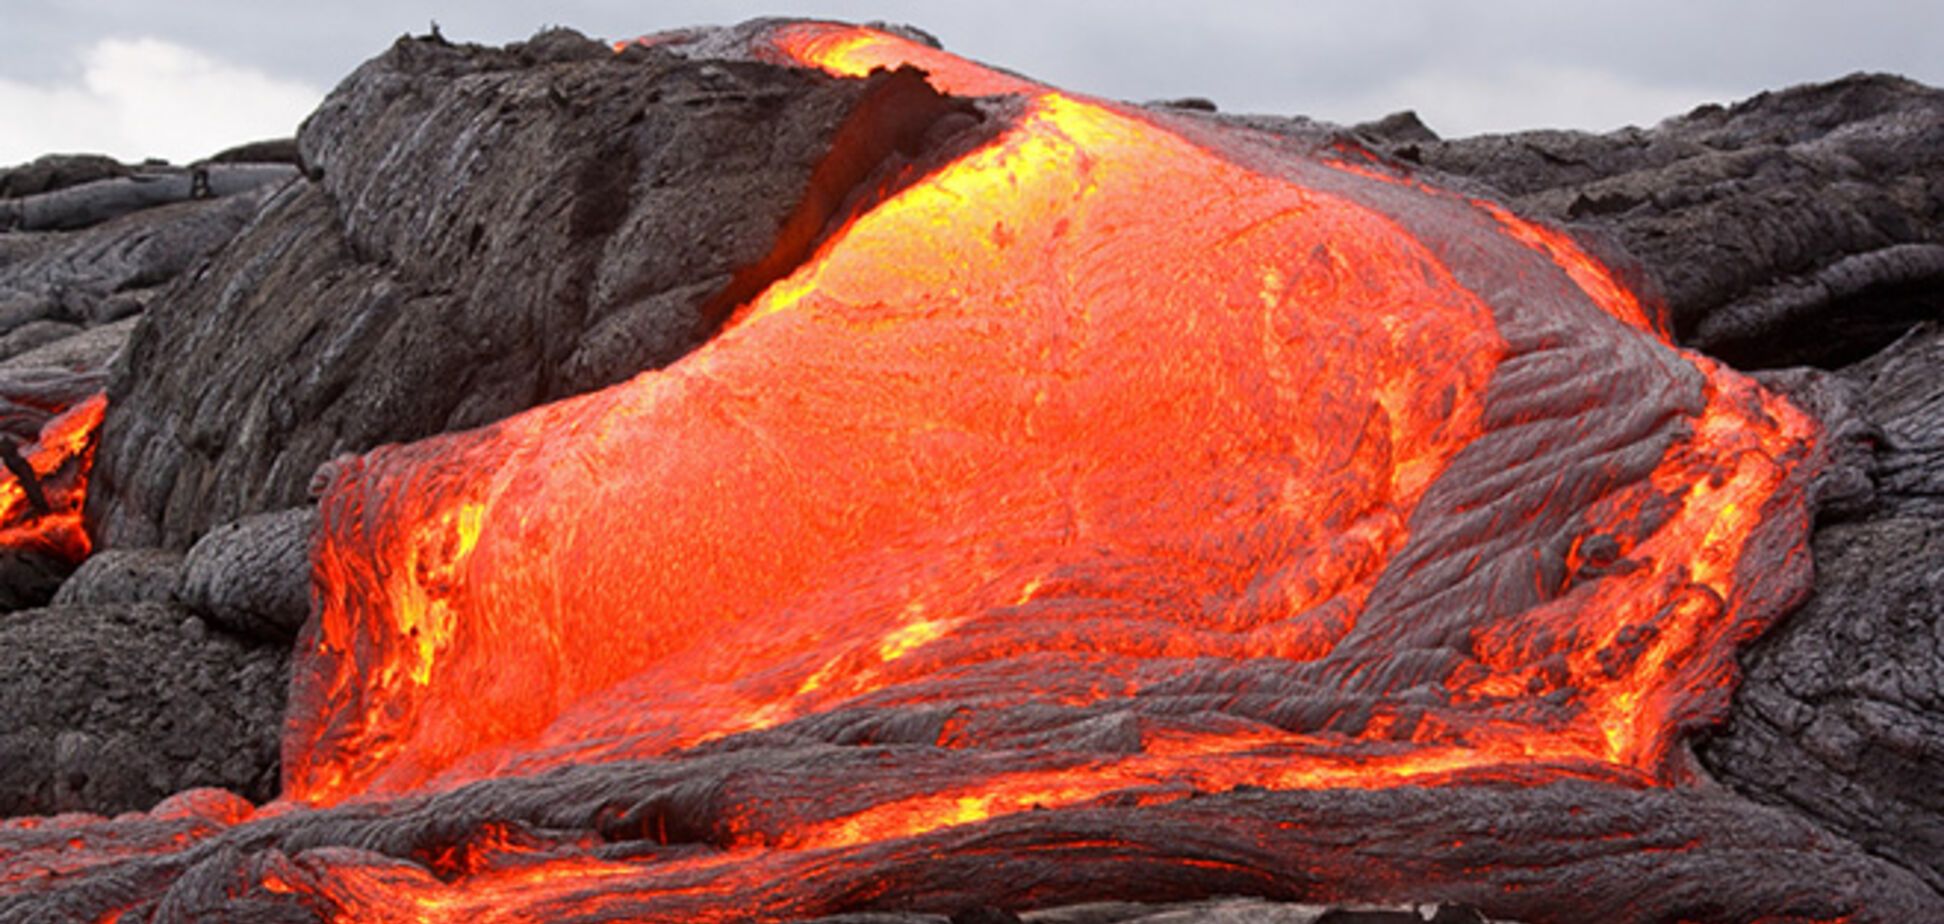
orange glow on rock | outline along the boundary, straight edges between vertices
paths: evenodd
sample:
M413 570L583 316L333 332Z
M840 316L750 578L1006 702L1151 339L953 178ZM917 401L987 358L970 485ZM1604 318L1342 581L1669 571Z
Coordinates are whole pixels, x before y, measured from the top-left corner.
M43 818L0 819L0 834L12 849L0 850L0 897L44 887L87 870L155 852L150 831L132 835L112 830L103 817L76 813ZM193 843L245 820L251 813L249 802L225 790L197 789L179 793L154 806L144 819L148 826L166 833L177 844Z
M374 534L334 534L318 557L326 604L315 649L343 669L325 682L374 705L333 715L332 734L357 730L357 746L291 751L293 795L312 800L416 788L470 759L451 782L542 752L580 760L590 739L642 755L785 720L949 669L1065 650L1099 659L1109 678L1156 658L1319 658L1341 635L1388 554L1406 541L1409 508L1476 426L1479 396L1498 350L1487 310L1391 222L1366 208L1240 169L1131 117L1051 93L1011 132L860 217L800 271L748 306L714 342L669 370L461 437L378 452L356 485L402 462L445 458L396 497L419 512L346 521L338 512L377 501L340 490L326 504L334 524ZM1144 583L1159 613L1074 613L1071 603L1120 582ZM1232 189L1232 204L1160 227L1149 216L1204 183ZM1334 439L1290 423L1318 418L1346 432ZM560 427L587 435L583 446L558 447ZM1090 702L1090 691L1048 689L1063 702Z
M1037 93L1049 89L1040 84L880 30L828 22L805 22L785 25L769 36L777 51L790 61L815 66L839 77L863 77L880 68L889 70L909 64L925 71L934 87L944 93L960 96L978 96Z
M1805 527L1792 467L1813 434L1809 420L1725 368L1671 348L1636 296L1568 238L1488 205L1317 160L1212 149L1157 118L1061 94L880 32L817 24L781 27L776 50L841 75L915 62L950 92L1024 94L1028 103L997 136L861 214L735 316L715 340L672 367L479 430L373 452L328 491L316 579L322 610L303 644L285 757L289 797L321 805L591 761L650 757L847 708L954 707L941 746L1005 755L1016 709L1126 710L1138 727L1133 751L1009 769L789 829L750 828L750 848L837 847L1129 793L1384 786L1470 777L1676 782L1670 744L1726 706L1736 647L1779 610L1787 576L1745 575L1736 568L1760 526ZM1491 400L1561 350L1562 337L1636 365L1659 405L1633 410L1599 386ZM1619 443L1584 474L1525 470L1556 445L1524 446L1525 431L1598 413L1639 416L1622 434L1651 450L1637 466ZM1489 471L1516 504L1477 511L1436 492L1461 453L1512 452L1509 471ZM1433 561L1427 548L1476 548L1545 522L1546 545ZM1146 704L1198 695L1225 701L1184 725ZM1283 685L1311 691L1295 702L1248 712Z
M106 396L99 393L52 417L42 428L37 441L18 450L21 457L36 475L49 510L36 512L23 485L10 473L0 470L0 547L41 550L76 563L87 557L93 547L82 522L81 511L95 445L94 437L106 410Z

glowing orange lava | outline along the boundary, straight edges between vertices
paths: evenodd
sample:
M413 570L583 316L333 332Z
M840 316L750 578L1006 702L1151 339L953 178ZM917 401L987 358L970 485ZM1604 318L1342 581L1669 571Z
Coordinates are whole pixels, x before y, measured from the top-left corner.
M926 72L931 83L940 91L958 96L978 96L1016 94L1033 95L1050 89L1043 85L883 31L826 22L806 22L786 25L776 30L770 39L786 60L818 67L839 77L863 77L875 70L910 65Z
M36 475L48 510L35 510L23 485L9 473L0 470L0 547L41 550L76 563L87 557L92 547L80 516L95 445L94 435L106 411L106 396L99 393L54 416L41 429L38 441L21 448L18 453Z
M1136 114L1061 94L880 33L812 24L779 30L779 50L842 75L915 60L952 92L1028 94L1029 108L992 142L923 178L830 237L812 259L741 310L713 342L672 367L475 432L375 452L331 490L318 563L323 612L307 644L285 761L290 797L321 804L579 762L654 755L848 706L947 703L967 711L966 729L1023 704L1131 705L1209 661L1359 672L1396 655L1383 642L1419 630L1402 607L1369 610L1370 594L1409 544L1427 491L1488 426L1487 390L1514 349L1486 304L1410 229L1363 199L1391 179L1338 173L1313 185L1242 165ZM1734 614L1741 549L1811 430L1806 419L1721 367L1667 349L1639 301L1566 237L1488 205L1418 190L1484 237L1516 278L1558 273L1552 298L1598 334L1689 369L1689 440L1669 447L1647 478L1603 492L1564 558L1577 573L1593 552L1627 567L1571 583L1537 577L1529 606L1452 628L1465 657L1397 707L1380 688L1312 721L1199 731L1160 723L1140 753L982 779L793 834L799 846L896 836L1036 806L1068 805L1132 786L1360 787L1492 770L1668 780L1670 741L1718 708L1732 681L1733 643L1753 630ZM960 734L954 747L1002 747L1003 734Z

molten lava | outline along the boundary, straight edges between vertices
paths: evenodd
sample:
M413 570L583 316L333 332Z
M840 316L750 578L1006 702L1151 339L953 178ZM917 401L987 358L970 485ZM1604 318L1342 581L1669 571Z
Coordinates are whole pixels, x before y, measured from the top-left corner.
M287 800L228 839L252 858L203 876L235 900L295 903L333 920L737 919L823 913L914 895L935 906L964 891L950 878L845 880L846 871L917 855L1006 865L1053 842L1077 871L1105 856L1156 878L1113 896L1239 893L1411 897L1413 860L1375 873L1304 846L1303 792L1337 788L1423 814L1421 787L1439 784L1629 788L1687 807L1680 736L1719 717L1734 682L1735 654L1807 585L1802 471L1812 422L1729 369L1673 347L1654 312L1568 237L1342 152L1072 96L865 28L793 23L771 28L753 52L849 75L913 63L946 93L977 97L999 131L834 228L804 263L734 312L719 336L671 367L476 430L378 450L335 471L313 564L318 610L300 642L284 752ZM572 824L541 804L519 825L473 807L528 791L625 794ZM1215 829L1302 874L1265 871L1202 841ZM1019 903L1094 894L1057 876L1019 885ZM395 845L406 818L436 819L416 841ZM1681 850L1645 836L1616 850ZM1571 826L1591 795L1551 812ZM361 844L284 853L261 844ZM1460 851L1466 837L1441 830L1438 850Z
M1268 169L1190 139L1150 117L1055 92L877 32L808 25L778 30L777 50L842 75L914 60L947 92L1025 94L1026 105L994 140L927 175L831 235L812 259L739 311L719 337L674 367L472 432L374 452L332 487L317 562L322 612L305 644L285 761L290 797L319 805L589 761L647 757L850 708L947 706L956 712L941 746L1006 749L1022 709L1137 716L1138 746L1083 767L1001 774L861 812L791 837L804 846L892 836L1164 782L1196 789L1379 786L1456 771L1673 780L1669 746L1681 730L1716 714L1732 681L1734 643L1761 627L1736 605L1753 581L1735 566L1811 427L1803 417L1726 370L1663 344L1637 300L1563 235L1351 165L1305 162ZM1610 398L1582 381L1545 383L1565 405L1493 414L1492 385L1549 354L1502 332L1516 306L1490 304L1452 265L1458 247L1497 265L1493 285L1524 284L1557 326L1568 320L1635 360L1640 389L1614 384L1638 440L1577 481L1528 466L1498 475L1519 505L1428 510L1424 503L1459 455L1545 415L1599 414ZM1501 551L1481 598L1430 602L1514 527L1508 514L1544 526L1544 544ZM1403 574L1456 533L1474 541L1470 557L1413 580ZM1190 697L1230 719L1211 728L1170 719ZM1526 461L1558 446L1513 445ZM1416 213L1386 207L1405 190Z
M51 554L70 563L79 562L91 552L91 543L81 520L81 509L96 441L94 437L106 410L106 395L98 393L69 408L57 410L40 429L38 440L17 450L19 459L33 474L32 484L8 471L0 471L0 548L31 550Z

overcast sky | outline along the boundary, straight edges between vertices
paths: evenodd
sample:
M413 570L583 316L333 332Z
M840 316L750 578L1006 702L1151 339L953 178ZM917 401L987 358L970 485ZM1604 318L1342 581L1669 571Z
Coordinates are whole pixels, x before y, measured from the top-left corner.
M1270 2L1266 0L1034 2L667 2L607 0L330 0L293 5L274 0L0 0L0 166L52 151L99 150L128 160L157 155L181 163L246 140L288 135L337 80L403 33L423 33L435 19L449 39L501 43L525 37L543 25L566 25L609 40L679 26L781 14L912 22L939 36L949 49L1079 91L1129 100L1205 95L1229 111L1272 112L1354 123L1408 107L1445 136L1536 127L1607 128L1655 122L1704 102L1730 102L1758 91L1865 70L1895 72L1944 86L1944 3L1937 0L1832 0L1584 2L1572 0Z

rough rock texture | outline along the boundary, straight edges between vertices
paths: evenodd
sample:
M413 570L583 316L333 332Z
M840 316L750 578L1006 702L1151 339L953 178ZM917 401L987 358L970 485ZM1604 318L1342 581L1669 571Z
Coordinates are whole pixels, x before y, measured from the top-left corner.
M68 338L82 331L79 326L69 322L49 320L35 320L22 325L4 335L0 335L0 359L10 358Z
M110 362L130 336L135 318L158 290L229 240L260 206L261 191L244 190L241 195L176 202L103 219L79 231L0 231L0 437L15 447L31 443L53 415L103 390ZM74 564L59 557L12 551L0 556L0 610L44 605ZM85 175L46 180L58 189L0 202L0 207L15 209L57 197L87 197L97 186L134 181L116 178L93 181Z
M1896 77L1857 74L1839 81L1765 93L1729 107L1705 106L1649 129L1631 128L1603 135L1546 130L1445 141L1428 139L1401 120L1374 123L1364 137L1391 157L1482 182L1526 214L1603 229L1646 265L1666 295L1680 338L1744 368L1813 364L1833 367L1861 359L1893 340L1915 320L1936 315L1936 294L1944 282L1944 121L1944 92Z
M1045 909L1017 915L1018 919L1029 924L1250 924L1257 921L1261 924L1493 924L1475 910L1457 904L1406 908L1336 908L1248 898L1228 898L1160 905L1131 902L1104 902ZM1502 919L1497 924L1513 924Z
M131 335L139 317L127 317L120 320L83 330L71 336L0 361L0 376L18 373L44 374L46 370L63 370L76 373L98 372L104 376L110 363Z
M1700 756L1725 781L1761 800L1793 807L1872 849L1922 873L1934 887L1944 890L1944 730L1944 373L1944 328L1927 323L1875 358L1843 371L1834 387L1850 386L1851 401L1823 409L1831 431L1869 433L1871 448L1860 466L1868 485L1844 493L1853 501L1814 535L1817 595L1748 653L1733 723L1704 747Z
M169 605L180 577L180 553L130 549L96 554L72 577L72 563L16 550L0 555L0 611L43 604L57 596L58 607L0 614L0 814L143 809L186 786L220 785L261 800L276 792L276 736L287 677L286 652L213 633L189 611ZM120 164L103 157L58 155L0 173L0 302L0 440L29 442L53 414L103 389L110 363L128 339L142 311L249 223L269 192L297 172L288 166L265 168L246 150L231 165L202 170Z
M13 366L0 363L0 434L17 445L34 441L45 424L63 409L99 392L105 375L98 367L83 366L78 370L56 366Z
M282 653L248 646L209 630L186 610L155 604L95 605L21 611L0 615L0 792L0 815L46 814L83 809L108 812L147 808L165 796L195 786L221 786L257 800L275 795L277 730L285 696Z
M1169 905L1146 905L1139 903L1105 903L1052 909L1020 915L1021 920L1033 924L1493 924L1476 910L1460 905L1439 905L1413 908L1339 907L1335 908L1243 898L1227 898ZM1497 924L1513 924L1501 918Z
M294 138L267 139L238 145L210 156L204 163L214 164L233 163L281 163L296 166L302 166L301 154Z
M1130 801L1010 815L919 835L815 851L764 850L762 838L782 837L801 811L820 818L950 769L965 756L930 747L851 746L742 751L683 761L604 764L482 784L378 805L281 814L245 822L179 850L141 853L142 844L171 844L188 820L155 817L119 828L118 850L81 875L69 873L0 897L0 924L40 920L55 912L86 920L109 908L142 907L150 921L386 919L436 904L449 914L493 912L507 920L790 920L846 912L965 912L985 906L1049 907L1109 899L1162 902L1250 894L1274 900L1363 905L1374 895L1410 891L1418 901L1470 905L1492 916L1532 922L1827 920L1890 924L1938 919L1944 902L1911 874L1791 815L1717 791L1628 787L1573 781L1533 786L1469 787L1457 798L1445 787L1299 792L1230 791L1140 805ZM427 866L453 873L481 838L505 839L569 869L612 860L614 873L576 883L572 900L541 888L478 892L438 879ZM103 839L108 829L0 832L0 845L53 866L68 838ZM381 870L391 891L372 891L368 871ZM888 760L913 774L883 774ZM761 806L753 818L733 806Z
M1657 126L1598 135L1553 131L1439 141L1399 116L1359 128L1363 138L1391 156L1471 178L1505 194L1520 210L1602 232L1640 260L1667 297L1678 336L1738 365L1757 369L1812 364L1836 371L1793 370L1768 378L1823 420L1830 463L1820 480L1819 528L1812 545L1818 575L1816 597L1744 655L1745 675L1730 726L1700 750L1702 759L1723 781L1761 800L1790 806L1921 873L1935 889L1944 885L1944 644L1944 334L1931 322L1944 316L1944 131L1944 92L1895 77L1858 75L1830 83L1766 93L1729 107L1706 106Z
M791 68L732 62L691 62L648 48L621 54L571 33L555 32L507 50L453 47L436 40L405 40L349 77L304 125L298 143L320 180L286 187L267 205L251 230L193 282L151 311L114 381L87 514L105 545L184 547L216 523L304 502L314 468L341 453L489 422L530 406L615 382L683 355L711 333L710 300L770 253L846 117L869 95L865 86Z
M8 549L0 549L0 613L43 605L54 596L68 575L72 565L55 555L32 549Z
M272 187L260 186L247 193L221 199L180 202L123 215L82 230L35 233L0 233L0 335L34 321L58 321L92 326L118 320L144 304L143 291L169 281L229 240L254 214ZM77 194L91 187L69 189Z
M0 200L0 229L31 231L67 230L90 227L118 217L172 203L229 196L293 178L297 171L293 166L280 164L219 164L184 170L146 171L14 199Z
M1935 520L1944 516L1944 375L1944 327L1933 321L1912 330L1905 338L1871 359L1844 370L1863 392L1862 417L1879 432L1871 468L1880 515ZM1935 314L1944 315L1944 293L1936 293Z
M49 154L28 163L0 170L0 199L11 199L54 191L101 180L124 177L132 173L132 168L104 155L86 154Z
M204 535L187 551L177 595L182 604L220 628L240 635L288 644L296 635L310 609L310 544L317 520L315 508L301 507L267 514L254 515L217 527Z
M177 552L155 549L103 550L92 555L71 574L53 596L52 605L57 607L148 602L165 604L174 602L183 571L183 555Z
M297 175L295 169L261 162L277 152L273 144L261 150L239 149L223 167L177 168L154 164L128 166L98 155L52 155L0 174L0 281L0 430L16 442L30 441L52 413L102 389L110 361L128 339L138 316L171 282L225 243L253 217L272 187Z

